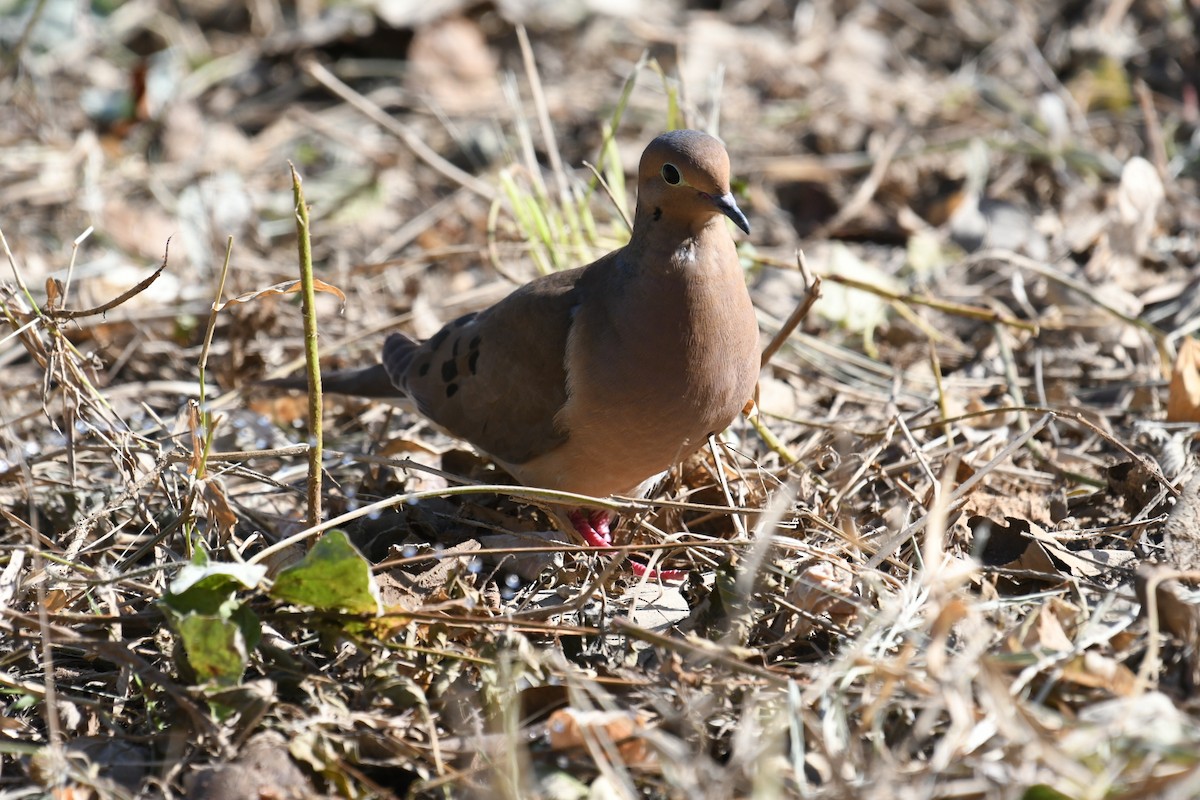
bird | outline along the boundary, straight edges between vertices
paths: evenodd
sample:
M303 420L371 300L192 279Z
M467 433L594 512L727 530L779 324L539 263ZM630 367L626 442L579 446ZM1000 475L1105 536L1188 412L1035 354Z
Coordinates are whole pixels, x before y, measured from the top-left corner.
M322 374L323 391L385 399L407 399L432 423L483 452L523 485L600 497L616 494L642 496L672 467L730 425L753 398L760 368L759 329L727 218L747 235L751 229L730 188L730 158L719 139L697 130L673 130L655 137L639 161L636 206L629 243L585 266L547 274L524 284L489 308L457 317L424 342L398 332L386 336L377 365ZM612 544L610 513L575 510L567 516L585 543L601 549ZM266 383L303 389L303 379L282 379ZM657 576L678 580L687 573L663 570ZM636 574L648 574L644 566L631 561Z

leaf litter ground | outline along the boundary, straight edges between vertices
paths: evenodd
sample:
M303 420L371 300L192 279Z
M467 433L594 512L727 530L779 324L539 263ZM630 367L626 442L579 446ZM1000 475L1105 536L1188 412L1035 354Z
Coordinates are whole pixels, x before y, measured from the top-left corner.
M1200 361L1188 336L1200 328L1198 18L1194 4L730 4L721 11L654 1L633 17L574 6L448 3L442 8L133 3L87 8L47 1L3 16L0 220L12 276L4 283L2 577L5 708L0 788L12 796L445 796L578 797L590 790L660 797L1190 797L1199 793L1195 576L1200 498L1193 457ZM621 561L571 545L546 513L554 499L513 486L487 462L400 408L328 398L324 500L365 560L335 537L296 567L315 537L267 550L305 530L304 398L254 389L254 381L298 368L301 317L286 290L297 261L287 161L304 175L319 279L346 294L317 296L325 364L366 364L393 327L428 337L446 320L493 302L539 270L583 263L621 243L628 169L655 132L679 123L717 130L728 144L754 233L741 247L766 343L810 291L796 254L821 281L820 298L763 371L757 419L739 420L714 447L683 464L648 504L613 500L629 550L690 575L676 586L634 579ZM203 344L230 236L233 256L210 346Z

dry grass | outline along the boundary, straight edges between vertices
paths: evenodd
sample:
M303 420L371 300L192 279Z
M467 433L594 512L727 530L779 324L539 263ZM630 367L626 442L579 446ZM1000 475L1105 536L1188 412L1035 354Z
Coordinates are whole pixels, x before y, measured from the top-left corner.
M780 797L1182 798L1200 795L1197 610L1186 588L1197 567L1200 485L1193 482L1197 363L1186 341L1200 326L1199 22L1194 4L1068 4L736 3L710 14L662 0L635 19L582 13L578 19L469 5L433 21L382 5L284 8L274 3L183 5L181 16L147 0L74 18L52 1L0 18L0 230L10 274L2 291L0 561L0 793L5 797L588 797ZM674 114L727 139L755 235L742 248L766 343L805 299L798 247L824 294L764 369L759 414L683 465L654 500L599 500L624 516L627 551L691 573L682 587L635 580L621 561L566 545L545 510L576 499L518 487L412 415L375 404L326 398L324 526L345 528L368 562L335 556L351 577L316 581L345 589L370 569L381 600L296 601L285 571L322 532L306 526L304 400L254 390L255 380L295 370L302 340L298 304L274 291L211 311L222 301L295 279L296 245L288 160L304 175L318 277L346 295L316 295L325 364L365 363L394 326L427 336L444 320L494 301L539 270L577 264L620 243L629 163Z

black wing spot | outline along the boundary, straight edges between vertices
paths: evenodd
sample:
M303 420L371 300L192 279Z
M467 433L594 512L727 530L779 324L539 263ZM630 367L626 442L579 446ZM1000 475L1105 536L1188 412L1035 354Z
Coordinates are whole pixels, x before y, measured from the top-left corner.
M477 365L479 354L479 350L474 350L470 352L467 366L471 375L475 375L477 370Z
M445 326L426 343L431 350L436 350L444 343L450 332L450 326Z
M467 348L471 351L477 351L481 343L481 335L477 335L471 339Z
M458 370L456 362L452 359L448 359L441 365L441 375L443 380L447 382L453 381L458 376Z
M428 374L430 367L430 362L426 360L419 366L417 372L419 377L424 377Z
M457 383L450 383L446 388L445 394L447 398L451 397L457 392L459 387Z
M652 217L654 221L659 221L661 218L663 213L661 207L655 207Z
M452 357L458 358L457 357L459 353L459 349L461 342L461 336L456 337L452 347Z

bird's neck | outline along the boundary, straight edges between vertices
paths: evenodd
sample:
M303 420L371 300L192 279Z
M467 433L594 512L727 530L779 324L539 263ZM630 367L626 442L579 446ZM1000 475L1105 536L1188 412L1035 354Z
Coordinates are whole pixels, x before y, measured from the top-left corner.
M700 219L676 217L639 206L635 215L634 230L627 249L631 253L636 253L638 262L663 270L685 269L694 261L698 252L724 252L727 248L732 250L733 243L722 217L714 216Z

